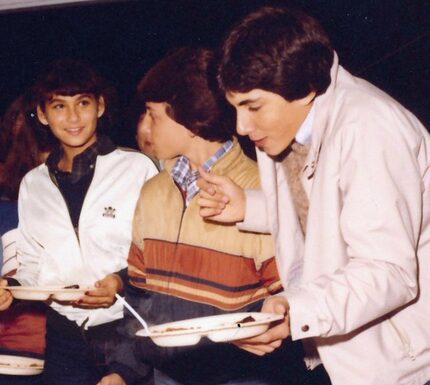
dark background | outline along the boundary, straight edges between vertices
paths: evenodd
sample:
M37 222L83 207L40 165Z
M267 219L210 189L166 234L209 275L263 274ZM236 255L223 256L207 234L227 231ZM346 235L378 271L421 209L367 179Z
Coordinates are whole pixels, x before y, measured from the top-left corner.
M148 69L172 47L191 44L215 47L231 24L244 14L261 4L287 3L283 1L246 0L131 0L100 2L0 13L0 112L2 113L9 102L31 84L35 76L46 63L60 57L79 57L88 60L116 85L118 92L119 119L115 130L110 133L118 144L134 146L134 126L127 118L126 107L130 104L137 82ZM297 0L296 4L319 19L329 34L340 57L341 64L353 73L374 83L397 99L418 116L426 126L430 127L429 89L430 67L430 0Z

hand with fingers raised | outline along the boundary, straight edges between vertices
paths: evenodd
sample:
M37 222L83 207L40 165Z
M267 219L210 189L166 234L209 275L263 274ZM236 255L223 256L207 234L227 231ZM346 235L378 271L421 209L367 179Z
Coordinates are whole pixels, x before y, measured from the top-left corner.
M204 218L218 222L229 223L235 223L244 220L246 199L244 190L232 181L229 177L216 175L207 173L200 167L199 169L200 177L197 183L200 189L198 201L200 208L200 215Z

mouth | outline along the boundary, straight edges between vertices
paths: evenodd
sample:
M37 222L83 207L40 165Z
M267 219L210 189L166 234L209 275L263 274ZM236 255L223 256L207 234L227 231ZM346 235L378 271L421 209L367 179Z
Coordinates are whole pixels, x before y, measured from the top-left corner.
M69 128L65 129L66 132L71 135L78 135L83 131L83 127L77 127L73 128Z
M256 147L260 147L259 148L263 146L266 140L266 139L264 136L263 138L257 139L250 138L254 143Z

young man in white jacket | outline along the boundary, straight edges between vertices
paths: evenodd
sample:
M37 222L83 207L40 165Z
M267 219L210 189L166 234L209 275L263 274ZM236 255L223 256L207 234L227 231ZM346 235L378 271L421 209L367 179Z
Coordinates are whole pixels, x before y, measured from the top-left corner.
M257 148L262 191L243 191L226 178L202 173L200 205L202 215L213 220L242 223L244 229L255 231L270 231L275 239L278 268L283 278L284 294L267 299L262 310L285 314L285 322L252 339L241 341L240 346L253 353L264 354L277 348L281 340L289 335L294 339L313 340L334 385L424 385L430 378L430 330L427 325L430 315L430 136L416 117L383 92L367 82L353 76L340 66L328 38L316 20L298 11L280 7L263 7L244 18L229 34L224 43L219 75L221 86L237 113L237 131L253 140Z
M127 266L127 255L131 240L131 225L136 201L143 183L158 172L151 160L141 153L117 149L108 138L99 133L99 119L106 115L107 91L104 80L90 67L82 62L71 60L57 61L36 82L32 90L37 101L37 114L39 121L50 129L59 142L59 147L52 152L45 163L29 172L22 181L19 196L19 234L17 243L19 266L13 282L9 279L9 285L17 284L37 287L78 285L82 287L95 287L75 302L51 302L47 315L47 338L44 373L44 382L50 385L94 385L104 373L104 344L113 337L116 323L123 315L122 305L115 301L115 293L122 291L122 282L119 272ZM7 291L2 291L0 299L0 310L10 306L11 298Z

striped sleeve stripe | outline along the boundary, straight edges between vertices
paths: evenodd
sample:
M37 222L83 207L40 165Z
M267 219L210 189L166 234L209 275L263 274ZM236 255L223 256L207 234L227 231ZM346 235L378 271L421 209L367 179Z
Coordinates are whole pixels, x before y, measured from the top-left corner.
M192 283L205 285L211 287L220 289L224 291L235 292L250 290L259 288L261 286L261 282L257 281L253 283L248 284L239 286L234 286L222 284L215 281L201 278L179 273L174 273L157 269L147 269L147 275L151 275L160 276L168 278L181 280Z
M212 305L216 306L225 310L234 310L239 309L248 304L259 300L268 296L267 288L260 288L245 295L238 296L224 295L210 291L200 290L196 288L183 285L173 282L160 281L155 279L148 279L146 283L145 288L152 291L164 293L168 293L177 297L198 302L208 303Z

